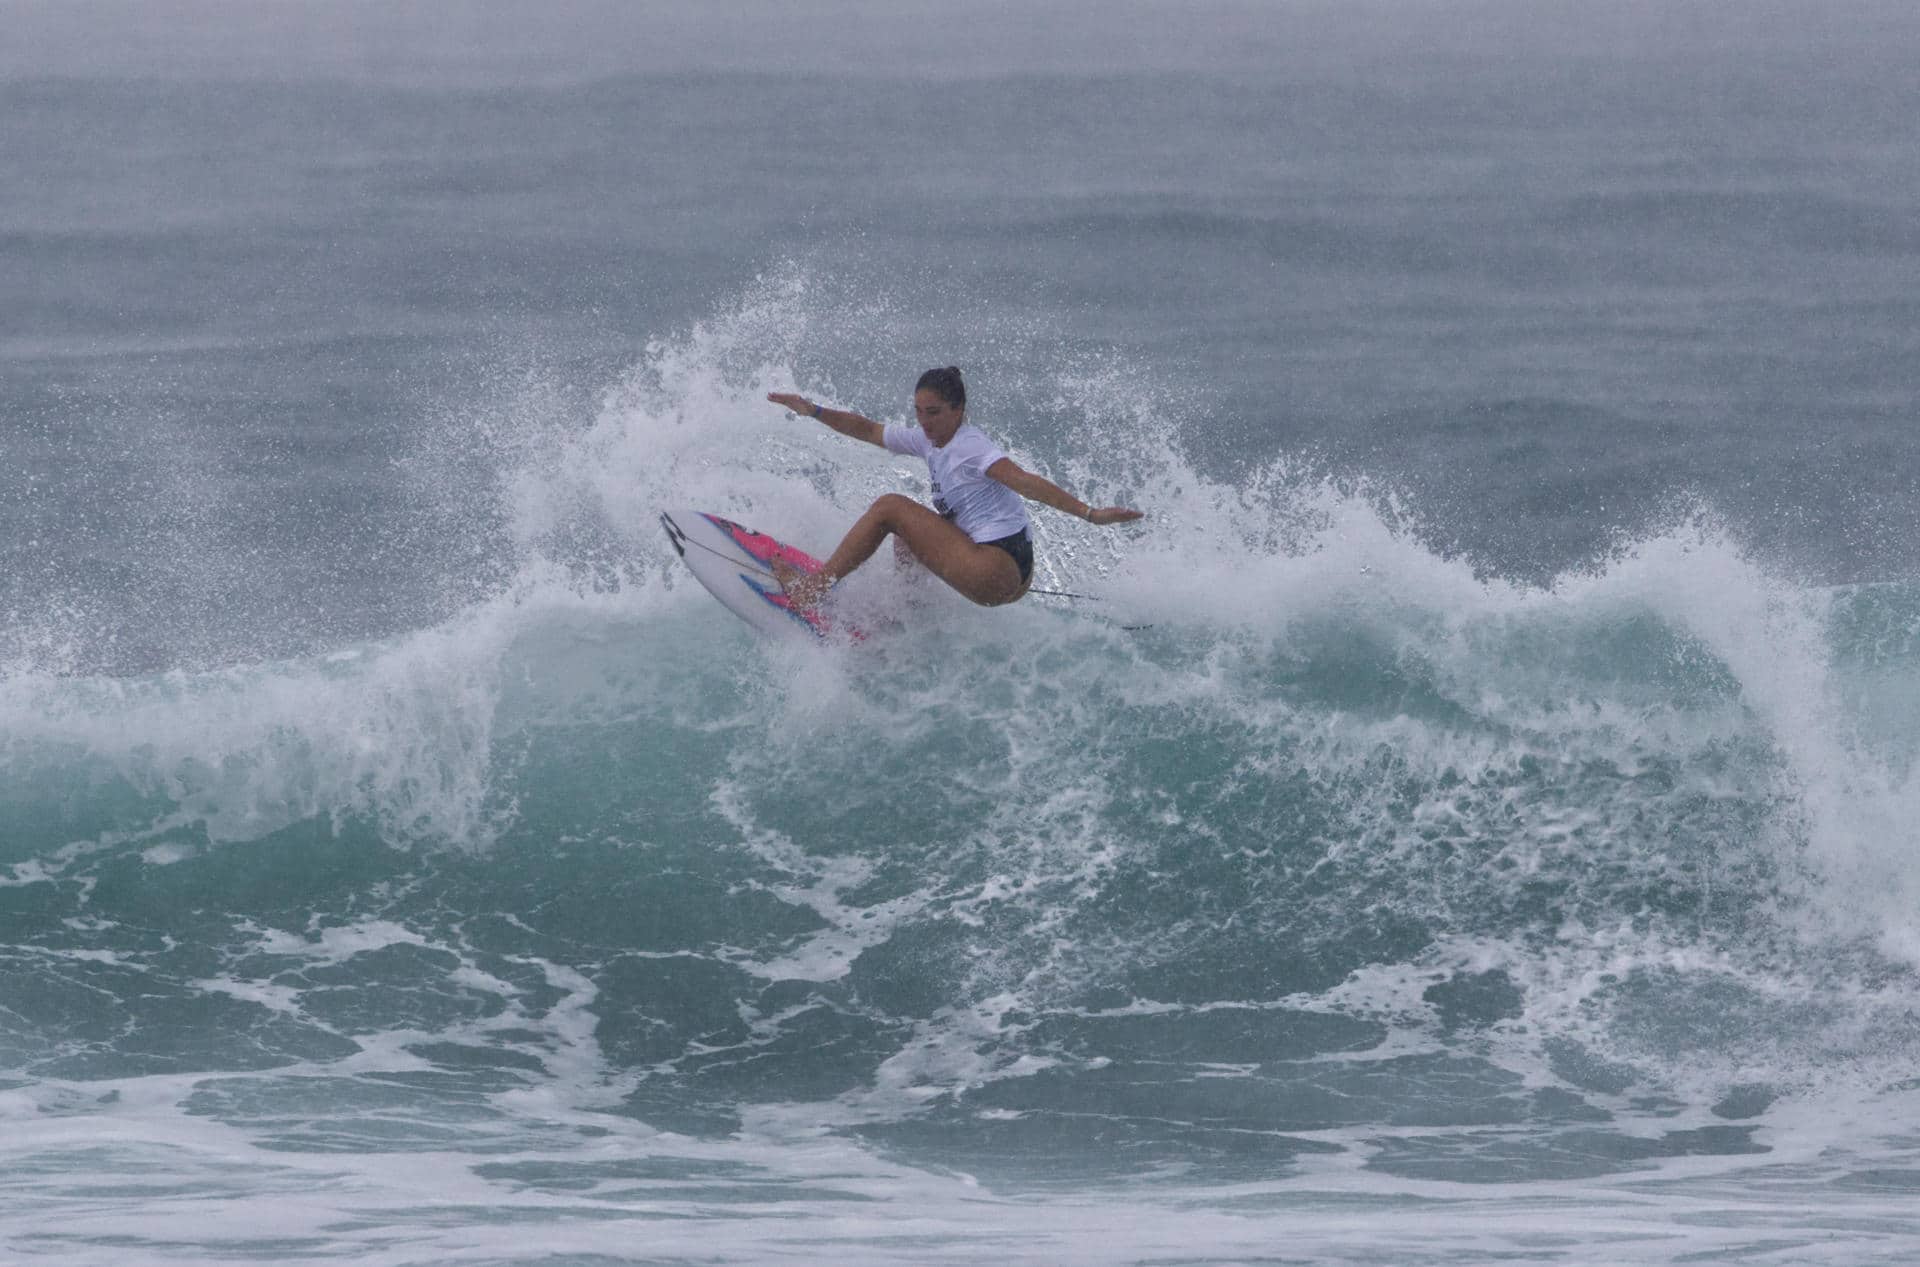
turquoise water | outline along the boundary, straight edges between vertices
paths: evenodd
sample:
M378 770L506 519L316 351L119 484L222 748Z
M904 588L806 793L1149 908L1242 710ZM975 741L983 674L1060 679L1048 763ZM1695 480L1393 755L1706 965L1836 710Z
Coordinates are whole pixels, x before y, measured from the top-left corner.
M19 1261L485 1263L1907 1262L1920 1242L1916 819L1913 204L1904 14L1775 8L1730 40L1705 11L1293 10L1216 3L1184 25L1146 6L1099 24L1064 6L974 35L943 12L812 8L837 37L769 17L742 39L668 10L488 8L444 26L349 5L250 17L204 5L91 33L63 9L21 7L46 59L0 56L0 205L7 616L0 647L0 1239ZM692 582L656 523L662 506L704 506L820 552L878 492L922 490L924 473L766 405L785 388L900 420L919 369L958 361L989 434L1078 493L1147 510L1142 526L1104 531L1038 511L1039 585L1094 597L979 611L878 559L842 587L866 644L760 641ZM968 57L903 67L931 31ZM786 37L817 72L757 62Z

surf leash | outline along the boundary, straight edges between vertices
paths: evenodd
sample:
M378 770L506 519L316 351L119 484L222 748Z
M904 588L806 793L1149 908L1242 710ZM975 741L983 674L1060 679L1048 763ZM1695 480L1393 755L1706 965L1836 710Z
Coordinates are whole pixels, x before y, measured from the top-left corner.
M1073 600L1097 602L1108 601L1100 596L1089 595L1066 591L1034 588L1029 588L1027 594L1049 597L1055 597ZM1153 624L1119 624L1115 626L1123 631L1133 632L1154 628Z

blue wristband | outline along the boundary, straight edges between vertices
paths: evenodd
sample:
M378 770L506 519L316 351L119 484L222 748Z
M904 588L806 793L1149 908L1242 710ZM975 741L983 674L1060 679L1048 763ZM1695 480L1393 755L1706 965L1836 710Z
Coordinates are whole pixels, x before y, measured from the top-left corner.
M822 406L816 402L813 406L812 412L812 416L820 420L822 416Z

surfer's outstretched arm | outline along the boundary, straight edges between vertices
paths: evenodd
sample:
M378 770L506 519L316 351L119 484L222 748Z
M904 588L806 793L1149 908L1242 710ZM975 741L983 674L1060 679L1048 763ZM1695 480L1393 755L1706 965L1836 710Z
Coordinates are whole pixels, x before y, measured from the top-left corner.
M768 401L781 405L794 413L816 418L832 429L844 435L883 447L883 424L849 411L825 408L796 393L769 393Z
M1003 457L986 469L988 476L1030 500L1037 501L1097 525L1110 525L1138 520L1144 517L1143 512L1121 507L1095 508L1040 475L1025 470L1011 459Z

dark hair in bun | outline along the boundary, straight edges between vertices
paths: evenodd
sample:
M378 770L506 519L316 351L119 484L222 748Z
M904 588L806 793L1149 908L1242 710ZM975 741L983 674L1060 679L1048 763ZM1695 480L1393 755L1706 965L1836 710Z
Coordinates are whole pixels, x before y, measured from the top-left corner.
M953 408L964 409L966 402L966 391L959 368L950 366L926 370L918 379L915 390L932 390Z

